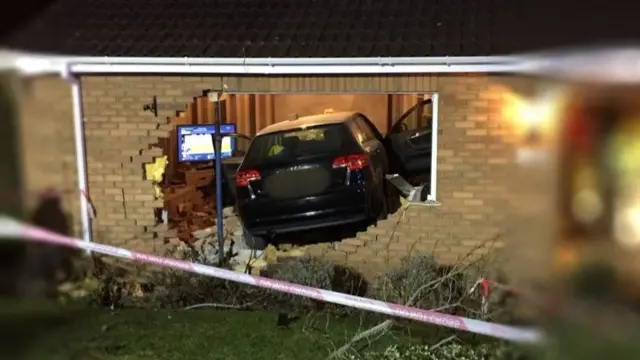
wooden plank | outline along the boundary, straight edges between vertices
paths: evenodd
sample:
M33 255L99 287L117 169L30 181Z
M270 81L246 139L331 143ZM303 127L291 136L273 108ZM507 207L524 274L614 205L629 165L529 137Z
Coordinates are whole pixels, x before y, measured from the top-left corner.
M196 100L197 114L197 118L195 119L195 123L200 124L206 124L210 122L208 122L207 111L207 99L204 97L198 97Z
M169 137L166 143L167 149L165 153L167 156L168 163L165 169L164 184L167 185L171 184L176 172L177 162L177 136L175 128L169 131Z
M177 171L176 177L178 178L184 183L188 186L193 186L197 187L209 185L213 179L214 174L212 169L199 170L193 169L181 169Z
M187 120L189 124L193 124L197 123L197 117L196 108L194 102L190 102L192 103L187 104L185 113L186 111Z

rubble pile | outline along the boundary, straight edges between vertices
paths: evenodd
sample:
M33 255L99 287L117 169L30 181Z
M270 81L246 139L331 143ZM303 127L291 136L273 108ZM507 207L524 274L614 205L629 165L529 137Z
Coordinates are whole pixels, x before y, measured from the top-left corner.
M211 227L215 224L215 196L207 196L206 192L194 186L182 185L171 185L164 189L164 208L167 213L167 217L166 222L169 228L175 230L176 237L181 241L189 244L195 241L193 232Z
M279 261L279 259L304 255L304 249L293 247L288 247L277 250L274 246L270 245L263 251L249 249L244 242L242 226L232 207L223 208L223 225L224 247L222 251L226 254L230 255L230 264L234 270L241 272L249 272L253 274L258 275L262 269L269 264L273 264ZM192 253L192 249L196 249L200 257L196 260L201 263L206 263L213 264L217 263L219 254L219 248L217 234L217 228L214 224L209 227L193 231L190 235L192 239L190 243L180 242L176 245L177 256L182 256Z
M217 264L220 250L229 256L231 264L234 270L243 272L247 271L256 274L269 263L275 263L279 257L300 256L304 251L290 251L277 251L272 246L264 251L250 250L244 243L242 226L232 207L223 208L223 229L224 245L223 249L219 249L217 234L215 204L215 196L207 191L213 179L213 173L209 171L204 171L181 169L170 184L163 187L164 208L166 212L166 220L165 225L168 229L166 240L170 245L174 245L175 256L182 257L192 257L194 248L199 257L193 261L211 264Z

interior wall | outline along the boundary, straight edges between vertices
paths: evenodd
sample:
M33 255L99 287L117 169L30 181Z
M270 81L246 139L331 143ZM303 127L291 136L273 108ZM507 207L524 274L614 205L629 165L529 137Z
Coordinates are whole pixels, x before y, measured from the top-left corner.
M252 135L263 128L280 121L293 119L295 115L299 117L323 113L327 108L336 111L355 111L363 113L375 124L382 133L387 133L390 123L416 103L418 97L413 94L352 94L231 94L226 99L226 122L236 122L238 132Z
M361 112L365 115L380 129L386 129L388 114L388 99L386 94L366 95L345 94L327 95L301 94L303 95L279 95L275 97L274 109L276 118L286 120L295 119L296 114L299 117L323 113L327 109L332 109L337 112L342 111L356 111Z

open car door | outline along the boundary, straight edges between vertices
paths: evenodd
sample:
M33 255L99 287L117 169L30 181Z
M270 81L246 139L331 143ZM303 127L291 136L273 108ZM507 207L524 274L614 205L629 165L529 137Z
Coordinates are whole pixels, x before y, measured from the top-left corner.
M431 99L419 98L414 106L413 106L394 122L391 127L385 138L385 146L388 153L390 169L390 173L399 175L414 185L421 185L414 182L428 182L431 173L432 153L432 134Z

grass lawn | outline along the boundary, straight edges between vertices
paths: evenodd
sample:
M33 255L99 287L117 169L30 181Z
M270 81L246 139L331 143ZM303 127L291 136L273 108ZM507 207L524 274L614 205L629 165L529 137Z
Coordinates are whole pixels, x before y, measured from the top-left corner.
M4 339L11 347L3 347L3 352L8 358L41 360L166 360L233 359L252 360L303 359L308 360L325 359L331 349L342 345L360 329L359 321L321 317L311 327L308 319L303 318L295 322L287 329L276 328L277 315L272 313L229 311L202 309L183 311L132 309L119 310L113 313L107 310L82 308L75 306L61 307L49 304L27 305L0 301L0 332L10 335ZM410 339L405 336L397 336L390 334L375 342L372 349L380 350L393 343Z

